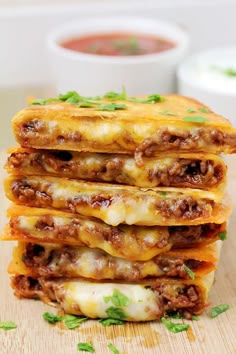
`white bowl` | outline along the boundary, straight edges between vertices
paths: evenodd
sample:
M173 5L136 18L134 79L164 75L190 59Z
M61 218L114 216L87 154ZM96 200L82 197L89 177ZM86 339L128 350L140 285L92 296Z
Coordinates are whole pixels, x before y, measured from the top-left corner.
M213 48L193 55L182 62L177 71L178 85L178 93L195 98L212 108L216 112L223 115L232 121L233 125L236 126L236 49L231 47L223 48ZM228 69L233 69L235 72L234 76L227 75L224 71Z
M75 90L84 95L100 95L108 91L121 91L122 87L126 88L128 94L137 95L135 94L168 93L176 92L175 77L176 66L185 55L188 45L188 36L181 28L176 25L157 20L148 19L133 17L106 17L104 18L93 18L63 25L49 34L47 43L50 57L51 66L55 80L55 85L57 92L64 92L70 90ZM176 43L176 47L156 54L152 54L132 56L110 56L87 54L66 49L60 45L61 42L69 39L89 34L107 33L108 32L130 32L139 34L151 34L169 39Z

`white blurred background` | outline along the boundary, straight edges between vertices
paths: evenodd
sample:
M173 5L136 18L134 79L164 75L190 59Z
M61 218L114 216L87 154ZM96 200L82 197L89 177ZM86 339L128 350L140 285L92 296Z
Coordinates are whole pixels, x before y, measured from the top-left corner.
M158 0L154 1L148 0L144 1L134 0L119 1L111 0L36 0L0 0L0 124L1 128L0 147L10 146L14 142L10 127L10 119L14 113L25 105L27 96L32 95L39 97L53 95L53 84L49 67L45 44L46 35L52 28L62 23L87 18L99 15L136 15L165 20L177 23L189 32L190 37L191 53L204 49L230 45L235 45L236 21L235 22L236 0Z

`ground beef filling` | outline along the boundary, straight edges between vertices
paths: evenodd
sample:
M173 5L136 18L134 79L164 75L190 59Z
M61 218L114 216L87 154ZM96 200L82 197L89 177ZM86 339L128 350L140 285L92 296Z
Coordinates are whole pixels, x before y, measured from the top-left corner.
M188 131L186 130L180 130L182 129L172 131L168 128L163 127L153 136L145 139L135 150L135 158L137 163L141 165L143 164L143 156L149 157L154 156L156 151L177 150L182 150L197 151L202 150L202 151L210 146L214 146L217 147L227 145L231 147L236 145L236 135L233 133L231 134L212 127L206 128L205 129L201 128Z
M67 177L86 179L94 181L101 181L112 182L131 185L135 185L135 182L124 169L124 160L118 156L104 159L95 165L93 169L87 164L85 155L81 154L81 161L73 158L73 152L65 151L59 151L47 152L41 151L38 153L30 153L20 152L12 153L8 159L8 167L15 169L25 169L29 168L36 173L44 173L54 175L63 175ZM179 158L169 165L161 165L161 169L157 164L152 168L142 170L142 173L147 174L147 179L152 186L190 186L205 189L216 186L222 181L224 173L223 168L221 164L216 164L210 160L200 160Z
M193 197L181 195L180 197L174 198L162 198L162 200L156 202L153 206L153 211L158 210L164 218L174 217L176 219L187 219L192 220L201 217L207 217L211 215L212 209L214 206L214 201L206 199L196 200ZM53 197L48 190L49 190L50 185L42 186L38 183L40 185L32 185L27 180L21 179L13 182L11 186L12 192L15 198L22 204L30 206L43 207L47 207L52 206L54 201ZM76 206L80 207L83 206L93 208L91 209L108 208L118 198L120 203L123 197L119 195L114 195L104 194L84 195L78 195L71 199L69 198L64 200L64 208L75 213L77 212Z
M157 282L148 287L154 291L160 300L161 308L160 317L171 311L177 311L183 314L188 320L194 314L200 313L206 305L202 301L200 289L196 285L175 284L169 284ZM46 280L42 278L35 279L21 275L12 277L11 283L17 297L22 298L39 298L45 302L56 302L56 290L62 281L54 280ZM63 295L62 293L59 300L63 301Z
M91 278L98 279L120 279L128 281L137 281L152 274L147 274L143 275L142 271L145 266L145 262L131 261L122 261L122 267L119 267L121 263L117 262L117 258L111 256L101 251L96 253L91 259L91 255L87 256L88 267L92 271L84 274L81 270L80 266L84 259L80 249L72 246L63 246L59 248L51 248L36 244L28 243L25 251L22 255L22 260L27 267L31 268L35 276L52 277L70 277L83 276L87 277L87 273ZM185 260L179 257L170 256L161 254L153 258L151 262L157 266L158 276L163 275L171 277L184 278L189 278L189 274L186 270L186 265L191 271L196 271L204 267L205 262L198 261L193 259ZM112 276L106 274L109 269L111 272Z
M108 242L115 249L119 250L125 255L125 250L130 248L130 243L137 245L137 251L142 251L154 247L161 249L170 243L174 249L183 248L191 248L197 246L202 243L207 243L215 240L219 232L222 232L222 225L210 223L191 226L180 226L158 227L159 236L155 243L151 243L139 234L140 227L121 225L117 227L113 227L103 223L95 222L87 224L83 219L73 218L66 224L56 222L52 215L47 214L39 217L32 229L43 233L43 239L52 242L58 242L66 244L69 240L79 246L90 246L90 244L85 243L80 240L80 233L85 233L91 236L91 245L93 245L92 239L102 242ZM16 216L10 219L9 223L12 230L17 230L29 238L35 236L30 231L22 227L18 217ZM156 226L147 228L155 231Z
M156 204L156 208L161 211L162 216L167 218L171 217L175 217L176 219L180 219L180 218L192 220L201 217L210 216L211 212L214 205L214 201L210 200L194 200L191 196L187 196L183 198L170 199L166 198L157 203Z
M224 145L231 147L236 146L236 137L235 133L228 133L213 127L190 128L190 130L162 127L152 136L145 139L139 144L137 142L138 137L133 136L129 131L124 131L124 133L119 140L114 142L114 153L117 148L119 150L115 152L125 151L128 152L135 152L136 161L142 164L142 156L154 156L155 152L162 150L162 151L171 150L193 150L198 151L213 145L213 146L220 147L224 150ZM85 141L88 145L87 149L90 147L96 147L97 151L104 152L107 148L105 140L104 143L95 141L95 138L89 141L79 130L72 133L62 133L60 128L56 123L54 127L48 125L48 123L37 118L31 118L31 119L21 124L18 129L18 138L22 146L30 146L34 147L36 142L38 147L47 145L51 146L65 143L73 148L75 143L84 146Z
M184 285L181 287L178 285L161 283L154 286L153 289L158 295L161 300L164 312L168 313L173 311L173 310L177 311L185 317L185 318L190 319L194 313L198 313L202 311L204 307L200 294L200 290L197 286L193 285Z
M26 205L34 206L42 206L44 207L51 206L52 202L52 199L50 195L45 191L41 191L35 187L31 186L26 180L19 180L12 183L12 192L15 198L19 200L19 202Z
M209 224L203 224L192 226L172 226L168 227L169 232L170 236L170 240L173 244L172 248L192 248L205 241L209 241L213 240L217 237L218 233L222 231L222 224L207 223Z
M157 186L161 186L192 187L206 189L218 185L222 181L223 177L223 169L222 165L218 164L214 165L214 162L209 160L204 161L198 160L178 159L175 163L164 171L160 171L153 169L149 171L148 176L150 181L155 180Z

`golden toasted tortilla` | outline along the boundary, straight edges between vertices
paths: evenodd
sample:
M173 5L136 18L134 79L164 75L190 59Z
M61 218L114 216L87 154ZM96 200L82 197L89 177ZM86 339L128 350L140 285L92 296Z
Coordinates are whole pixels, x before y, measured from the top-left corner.
M223 191L226 181L226 174L227 168L224 162L219 156L206 153L181 153L177 152L161 153L152 158L143 158L143 166L137 165L133 156L117 154L85 153L72 151L42 150L29 149L16 147L9 150L10 155L5 166L9 174L26 175L47 175L80 179L102 182L109 182L150 188L160 186L190 188L195 188L207 190L212 190L216 188Z
M9 224L5 229L2 239L7 240L16 240L37 243L45 242L80 246L84 246L101 249L113 256L134 260L144 261L152 258L157 255L172 249L200 247L219 240L221 236L226 234L226 223L220 224L203 224L191 226L156 226L150 227L119 224L116 228L96 219L85 217L70 213L47 209L13 205L8 209Z
M63 178L44 176L9 176L5 182L5 189L7 197L15 203L35 207L48 207L57 209L70 211L81 214L85 216L92 216L102 220L111 226L116 226L122 223L133 225L145 225L152 226L157 225L161 226L180 225L195 225L203 223L222 223L230 213L230 208L227 201L222 201L222 193L218 191L212 192L195 189L189 189L158 187L152 189L97 183L92 183Z
M202 276L214 270L217 260L217 248L215 243L201 248L173 250L157 256L147 261L132 261L122 258L114 257L101 250L83 247L55 244L48 244L44 243L38 244L23 242L19 242L13 253L13 258L7 271L11 274L25 275L33 277L57 278L59 277L74 278L79 277L98 280L111 279L127 281L137 281L149 277L159 277L164 276L180 278L193 278L196 276Z
M125 100L115 101L100 99L97 103L84 108L75 101L70 99L66 102L49 100L51 102L41 101L42 105L33 105L28 107L16 114L12 121L12 127L17 141L24 147L32 147L36 148L97 152L135 154L136 162L142 165L142 156L153 156L160 151L198 152L221 153L231 153L236 151L236 131L228 120L214 113L197 101L186 97L175 95L162 96L161 102L150 101L146 103L137 102L137 99L125 97ZM123 109L116 109L117 105Z
M214 279L214 271L208 275L202 278L188 279L184 280L178 279L173 279L164 277L144 280L138 284L132 283L108 282L86 281L79 279L74 279L47 280L41 277L36 279L22 275L13 276L11 283L17 297L22 298L38 298L51 305L58 306L67 313L77 315L83 315L89 318L114 318L126 321L147 321L159 319L168 312L177 311L188 317L202 313L208 304L207 298Z

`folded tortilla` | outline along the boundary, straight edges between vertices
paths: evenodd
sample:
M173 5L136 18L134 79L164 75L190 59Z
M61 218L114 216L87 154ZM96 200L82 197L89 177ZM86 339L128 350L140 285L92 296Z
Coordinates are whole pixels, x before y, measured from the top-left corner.
M83 247L55 244L37 244L25 242L19 242L15 248L13 254L13 258L7 271L11 274L25 275L33 277L58 278L56 277L76 278L78 277L99 280L109 279L114 280L132 281L136 282L148 277L157 277L164 276L180 278L193 278L196 276L202 276L214 270L215 270L217 259L217 248L215 243L201 248L185 249L173 250L157 256L147 261L132 261L122 258L114 257L101 250Z
M151 227L127 225L121 224L115 227L105 224L97 219L84 217L77 214L68 213L54 210L21 206L13 204L8 210L9 224L5 229L2 239L7 240L16 240L37 243L43 242L81 246L85 246L93 248L97 248L105 251L112 256L141 261L150 259L157 255L172 249L200 247L219 240L221 235L226 233L226 223L220 224L203 224L191 226L155 226Z
M107 154L69 151L47 150L40 150L21 148L17 147L9 150L10 155L5 166L9 174L26 175L47 175L81 179L93 181L117 183L142 187L151 187L164 186L188 188L195 188L209 190L216 188L223 190L226 182L226 174L227 168L222 159L216 155L205 153L185 153L173 152L157 154L155 158L143 158L143 166L137 165L134 156L118 154Z
M212 285L214 277L214 272L212 272L203 278L187 279L172 279L164 277L144 280L138 284L131 283L109 282L86 281L78 279L55 279L47 280L44 278L35 278L19 275L12 277L12 286L17 297L22 298L38 298L51 305L58 306L68 314L83 315L89 318L114 318L127 321L147 321L159 319L168 312L177 311L189 318L193 315L197 315L202 313L208 304L208 293Z
M162 97L162 101L155 103L141 103L134 99L127 98L119 101L99 99L98 103L92 107L83 107L79 104L64 102L57 100L29 106L17 114L12 121L12 127L17 141L24 147L32 147L37 148L97 152L121 153L134 154L138 163L142 164L142 156L153 156L159 151L200 152L207 151L213 153L231 153L236 151L236 131L227 119L215 114L208 108L193 99L176 95L167 95ZM123 109L115 109L113 105L123 105Z
M123 223L131 225L146 225L150 226L155 225L163 226L178 225L196 225L202 223L221 223L225 221L230 212L230 208L227 201L222 201L222 193L219 191L212 192L195 189L158 187L151 189L140 188L131 186L126 186L87 182L57 177L42 176L9 176L5 182L5 189L7 197L15 203L36 207L47 207L74 212L87 216L92 216L102 220L108 224L114 226Z

